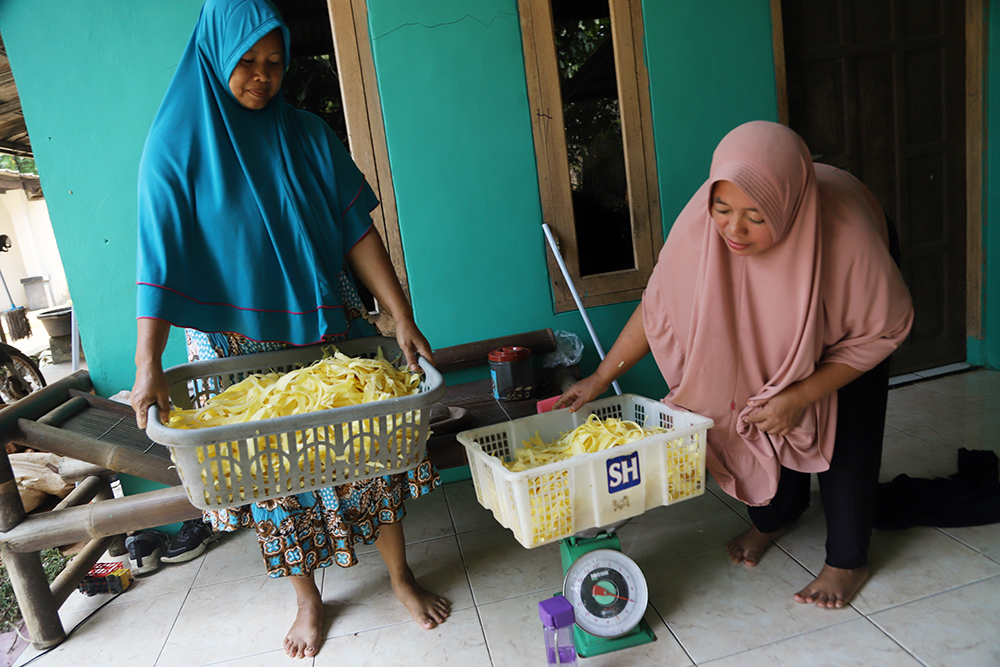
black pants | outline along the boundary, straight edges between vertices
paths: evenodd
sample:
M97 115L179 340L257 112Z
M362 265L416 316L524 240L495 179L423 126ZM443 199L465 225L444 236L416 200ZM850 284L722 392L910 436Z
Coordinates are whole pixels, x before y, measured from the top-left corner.
M889 358L838 391L836 438L830 469L817 475L827 525L826 564L847 570L867 565L867 551L871 534L880 467L888 390ZM782 467L776 495L767 506L747 508L754 527L764 533L774 532L795 522L810 504L810 474Z

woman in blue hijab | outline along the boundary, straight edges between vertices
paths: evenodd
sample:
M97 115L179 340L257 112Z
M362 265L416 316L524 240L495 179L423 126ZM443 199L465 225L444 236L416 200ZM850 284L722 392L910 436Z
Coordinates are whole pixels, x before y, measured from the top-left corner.
M161 360L171 325L186 329L190 357L205 359L376 334L352 283L352 270L395 320L396 337L412 369L419 354L433 361L429 344L414 323L413 314L369 215L379 202L343 146L321 118L285 104L279 87L289 60L289 32L269 0L207 0L148 135L139 171L138 313L137 374L130 400L143 429L149 406L156 403L164 416L170 409ZM270 577L289 576L297 595L298 614L283 644L291 657L312 657L322 642L323 605L314 580L314 569L336 563L347 568L357 562L354 543L375 543L388 566L394 592L418 623L429 630L446 619L450 604L419 586L406 562L402 526L405 499L422 496L441 484L429 459L411 471L229 510L206 512L204 517L219 531L254 526Z

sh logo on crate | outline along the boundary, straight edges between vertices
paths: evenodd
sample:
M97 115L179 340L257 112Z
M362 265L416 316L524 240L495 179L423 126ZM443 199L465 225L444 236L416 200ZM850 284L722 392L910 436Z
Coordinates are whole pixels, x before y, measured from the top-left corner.
M608 492L612 494L635 486L641 483L641 478L638 451L627 455L611 458L606 461L607 469Z

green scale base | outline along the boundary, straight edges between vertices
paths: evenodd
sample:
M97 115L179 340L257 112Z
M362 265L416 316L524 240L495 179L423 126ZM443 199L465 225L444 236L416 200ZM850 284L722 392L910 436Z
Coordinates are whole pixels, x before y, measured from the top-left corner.
M611 638L599 637L586 632L574 625L574 643L578 655L585 658L592 657L656 641L656 636L643 618L638 625L622 636ZM566 574L571 564L581 556L591 551L599 549L612 549L621 552L620 541L616 534L610 533L591 538L570 537L560 540L560 551L563 573Z

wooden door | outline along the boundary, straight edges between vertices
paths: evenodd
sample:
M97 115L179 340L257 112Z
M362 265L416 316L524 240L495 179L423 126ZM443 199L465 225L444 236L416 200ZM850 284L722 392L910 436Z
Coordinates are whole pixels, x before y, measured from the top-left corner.
M966 360L965 238L966 234L965 131L965 44L964 3L956 0L781 0L789 125L804 137L817 160L848 170L866 184L879 199L900 231L903 274L915 302L915 322L909 338L893 357L893 375Z

